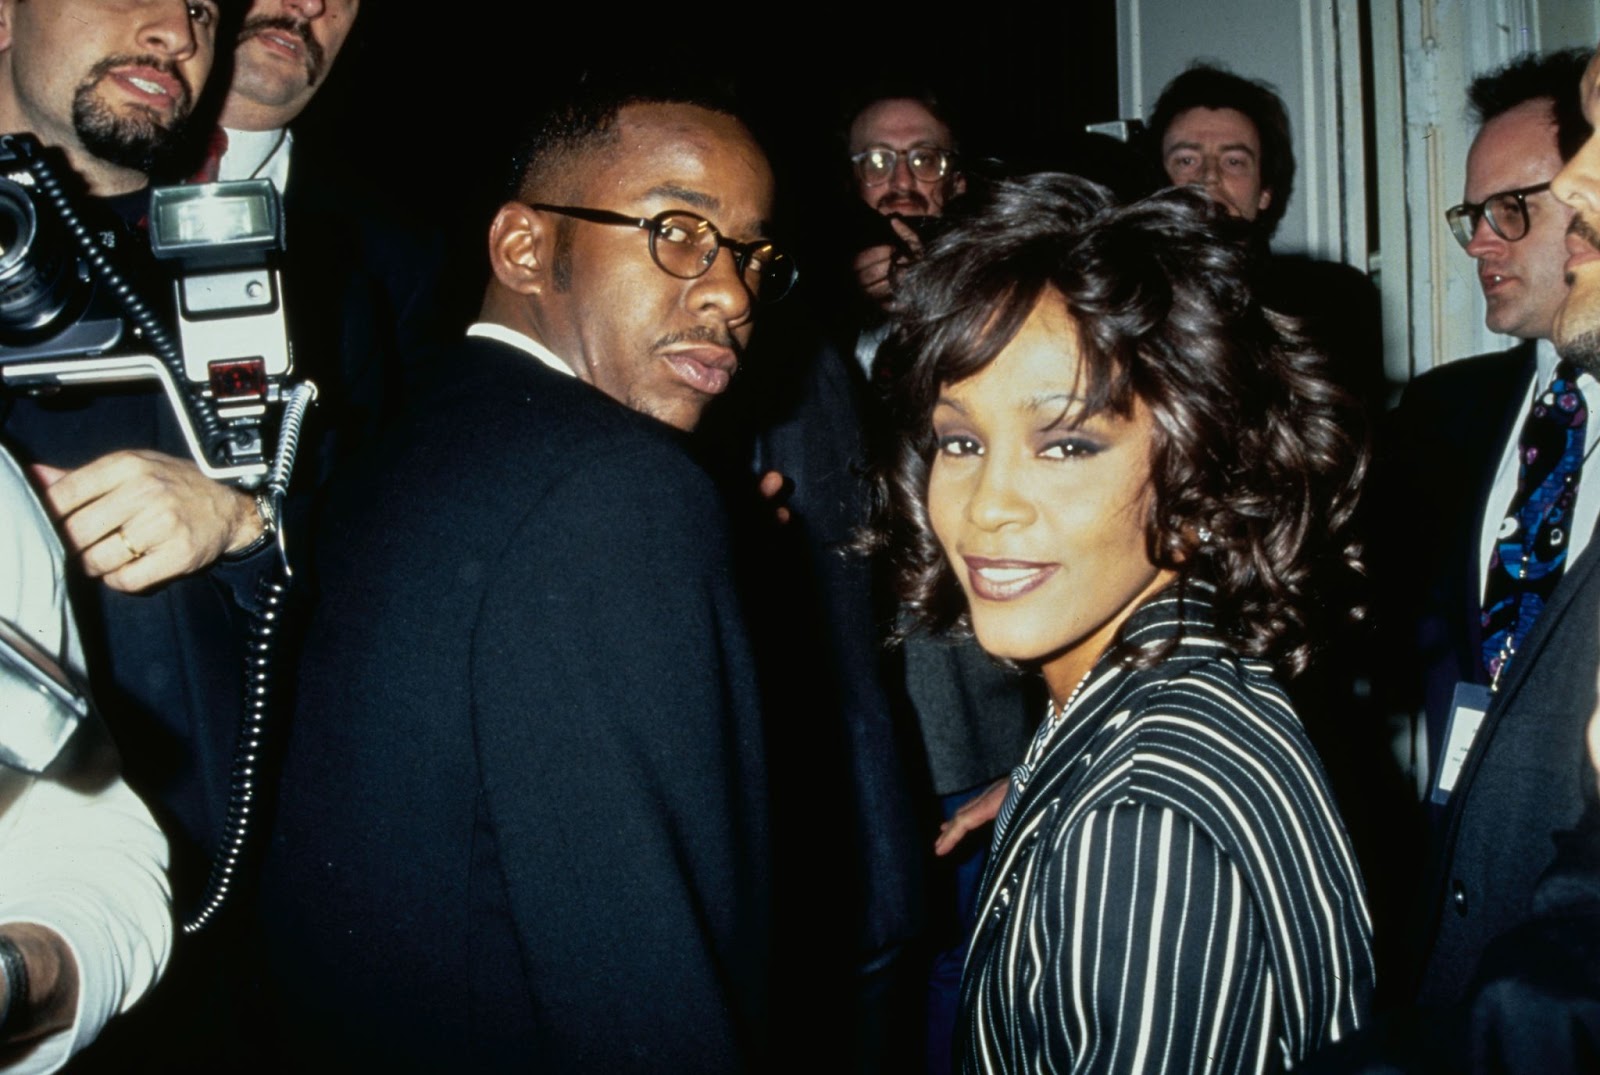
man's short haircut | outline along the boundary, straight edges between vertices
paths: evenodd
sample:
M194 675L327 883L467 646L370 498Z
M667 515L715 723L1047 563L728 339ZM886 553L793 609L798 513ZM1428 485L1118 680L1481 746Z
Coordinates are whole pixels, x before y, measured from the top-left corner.
M1288 115L1283 100L1269 83L1242 77L1217 66L1198 62L1171 80L1163 90L1150 117L1151 144L1159 173L1165 175L1161 149L1166 131L1177 116L1193 108L1232 109L1244 114L1256 128L1261 150L1260 168L1263 188L1271 192L1270 204L1255 220L1268 237L1273 234L1284 215L1292 194L1296 168Z
M1563 161L1570 160L1588 137L1592 128L1582 115L1579 85L1591 55L1588 48L1575 48L1543 54L1526 54L1497 69L1475 79L1469 87L1468 95L1472 113L1479 126L1529 101L1547 97L1553 101L1559 154Z
M660 80L647 76L622 80L584 78L572 92L558 98L534 119L518 140L503 199L528 202L566 202L577 196L573 188L580 168L594 163L594 155L618 144L617 120L624 107L653 104L689 105L740 118L731 91L713 82L686 84L682 79ZM551 271L555 288L564 292L571 284L571 246L576 220L563 216L556 223Z
M615 143L619 137L615 123L621 111L630 105L657 104L688 104L740 118L732 93L725 87L714 83L686 83L681 79L655 79L647 77L625 81L586 78L539 113L518 138L504 195L507 200L525 200L531 191L544 200L562 195L558 191L579 159Z
M881 80L869 84L849 97L841 114L842 122L839 139L848 152L850 133L856 120L870 107L884 100L911 100L919 104L949 132L951 144L946 148L957 153L960 148L957 130L935 91L928 85L902 81Z

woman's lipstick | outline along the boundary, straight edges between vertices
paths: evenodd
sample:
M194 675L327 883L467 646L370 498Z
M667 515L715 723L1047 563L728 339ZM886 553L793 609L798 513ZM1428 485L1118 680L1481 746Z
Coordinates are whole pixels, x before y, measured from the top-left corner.
M974 596L990 601L1008 601L1023 596L1045 583L1059 568L1060 564L1034 562L1011 559L994 559L964 555L962 559L967 566L969 587Z

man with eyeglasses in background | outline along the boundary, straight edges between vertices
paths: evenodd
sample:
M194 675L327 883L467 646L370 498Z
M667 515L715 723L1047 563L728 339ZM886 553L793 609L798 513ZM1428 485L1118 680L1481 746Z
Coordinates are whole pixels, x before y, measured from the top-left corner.
M477 324L437 362L416 411L336 480L316 548L321 590L300 669L297 711L285 751L278 815L263 869L262 921L268 949L266 1020L284 1068L507 1071L710 1072L769 1070L770 875L766 770L752 659L733 582L728 527L716 493L682 443L709 403L727 389L749 342L757 306L786 294L794 265L767 239L774 182L765 157L744 125L716 98L588 82L528 129L507 196L487 232L491 277Z
M949 125L942 119L930 94L914 96L887 96L872 100L859 110L849 125L848 150L859 197L868 207L887 218L896 241L869 245L855 254L853 269L861 292L883 306L891 297L893 269L921 249L917 230L921 221L941 215L947 199L963 193L966 181L957 164L957 147ZM870 367L870 357L857 356Z
M798 884L823 891L811 899L814 920L838 922L801 955L817 986L806 1000L819 1019L841 1027L818 1062L858 1070L907 1070L925 1050L930 1071L948 1071L959 976L986 844L979 834L935 868L928 817L951 817L1019 763L1044 703L1036 681L999 668L973 644L920 635L893 649L884 644L896 612L865 558L840 555L866 520L865 469L869 448L886 428L882 395L892 378L874 364L892 306L894 269L921 251L921 230L966 188L955 136L937 100L921 86L883 83L870 88L842 118L838 175L850 178L830 216L842 270L853 259L848 279L812 321L766 335L761 346L787 348L761 363L774 381L770 411L758 401L739 410L750 443L732 454L753 461L769 496L787 486L782 511L791 524L767 538L762 606L774 612L755 628L784 642L772 662L789 689L768 701L775 755L791 762L774 775L777 831L802 841L802 855L782 858L780 893ZM948 846L988 819L969 815ZM797 817L783 807L795 802L805 807ZM931 997L929 964L938 958Z
M1577 816L1577 784L1554 775L1511 781L1480 764L1487 741L1523 775L1538 773L1550 745L1567 733L1578 744L1585 712L1479 726L1495 690L1514 673L1520 652L1561 578L1588 545L1600 512L1600 474L1583 475L1583 462L1595 443L1600 389L1590 374L1559 360L1552 342L1557 314L1566 296L1564 235L1573 212L1552 194L1549 183L1589 134L1576 93L1588 54L1575 50L1522 58L1473 82L1468 97L1481 125L1468 154L1463 202L1445 214L1453 235L1473 259L1487 305L1487 327L1525 341L1511 349L1450 363L1413 380L1393 415L1375 469L1373 555L1390 711L1424 714L1427 746L1426 798L1437 867L1422 925L1410 938L1422 960L1410 969L1423 1005L1451 1003L1465 985L1485 942L1520 917L1537 876L1553 852L1546 833ZM1520 838L1498 833L1485 848L1482 826L1461 826L1461 818L1486 807Z

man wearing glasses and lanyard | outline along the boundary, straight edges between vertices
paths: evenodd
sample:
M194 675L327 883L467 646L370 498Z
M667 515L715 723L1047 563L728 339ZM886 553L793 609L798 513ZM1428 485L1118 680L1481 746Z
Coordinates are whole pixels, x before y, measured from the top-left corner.
M491 276L478 324L438 362L422 408L336 481L316 550L321 596L309 632L262 894L273 1031L289 1066L446 1070L767 1071L770 892L766 772L752 661L733 583L728 531L716 493L681 441L737 371L758 305L784 296L794 267L764 235L771 215L772 172L747 129L718 103L590 87L529 129L512 187L487 233Z
M1438 895L1416 940L1425 958L1418 1000L1426 1005L1450 1003L1469 978L1483 942L1514 920L1552 850L1546 833L1576 819L1576 783L1553 777L1541 781L1538 803L1520 795L1501 804L1501 815L1537 817L1538 830L1501 848L1488 880L1456 834L1464 798L1507 793L1474 776L1488 728L1479 728L1493 696L1559 581L1589 542L1600 508L1600 473L1582 474L1596 440L1600 391L1591 375L1559 359L1551 340L1564 296L1565 231L1573 213L1550 192L1550 181L1588 134L1575 91L1588 56L1578 51L1525 57L1472 83L1469 99L1482 125L1469 152L1463 203L1447 211L1447 225L1476 264L1490 328L1526 341L1516 348L1448 364L1413 381L1390 420L1391 439L1373 529L1379 592L1390 604L1385 613L1394 708L1425 710L1428 759L1425 797L1434 820ZM1508 743L1510 735L1559 740L1562 729L1499 722L1493 731L1497 750L1513 749L1537 768L1535 742ZM1573 712L1571 732L1577 744L1585 713Z

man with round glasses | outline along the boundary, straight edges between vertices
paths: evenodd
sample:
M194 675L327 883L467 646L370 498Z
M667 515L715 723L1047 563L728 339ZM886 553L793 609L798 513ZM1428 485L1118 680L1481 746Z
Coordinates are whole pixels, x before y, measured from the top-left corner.
M1522 58L1473 82L1468 95L1481 126L1468 154L1463 202L1447 211L1445 222L1475 263L1491 329L1525 341L1512 349L1449 363L1412 381L1391 419L1391 441L1381 463L1374 542L1393 710L1425 713L1430 813L1449 855L1436 863L1422 942L1419 1001L1431 1005L1451 1002L1465 985L1486 940L1515 921L1550 853L1547 823L1577 808L1576 785L1540 771L1546 760L1566 764L1545 747L1559 740L1565 716L1540 714L1538 721L1500 721L1494 699L1520 678L1527 652L1556 588L1589 543L1600 513L1600 473L1583 464L1597 441L1600 389L1589 374L1559 360L1551 341L1567 288L1563 278L1566 230L1573 212L1550 191L1550 182L1588 134L1576 91L1588 54L1576 50ZM1572 744L1579 743L1583 713L1570 714Z
M783 296L795 272L768 232L774 183L762 150L719 100L587 84L529 129L507 197L487 231L490 279L477 324L435 364L415 412L360 466L336 476L317 550L321 593L308 634L262 895L272 1022L296 1062L419 1070L766 1071L771 887L766 772L752 658L733 582L729 530L713 485L682 441L737 371L760 303Z

